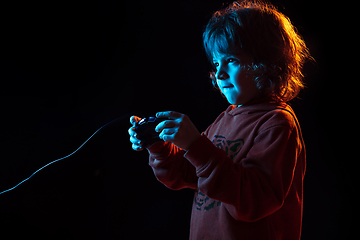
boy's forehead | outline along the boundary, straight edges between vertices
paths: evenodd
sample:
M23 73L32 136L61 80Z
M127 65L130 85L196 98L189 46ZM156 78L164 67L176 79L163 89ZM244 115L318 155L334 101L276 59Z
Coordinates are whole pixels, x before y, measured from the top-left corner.
M248 58L247 54L241 53L242 54L238 54L226 53L214 52L212 56L213 61L220 60L225 58L234 57L241 59L248 59Z
M230 57L234 57L238 59L244 63L249 63L253 62L253 57L251 55L244 53L235 54L229 53L214 52L212 56L212 62L216 62Z
M213 61L219 60L225 58L230 57L228 56L233 56L230 54L222 53L218 52L214 52L212 55Z

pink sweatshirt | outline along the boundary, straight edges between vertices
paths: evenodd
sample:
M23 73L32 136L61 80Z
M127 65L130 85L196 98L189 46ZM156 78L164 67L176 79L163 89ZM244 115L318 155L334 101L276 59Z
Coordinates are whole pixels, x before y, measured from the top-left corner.
M191 188L196 190L193 204L190 231L190 240L197 240L204 239L208 240L215 239L225 240L230 239L253 240L278 239L291 240L300 239L302 217L303 195L303 182L305 171L305 149L299 124L292 109L286 103L276 103L265 99L261 99L239 107L231 106L217 118L187 152L169 143L156 143L148 149L150 154L150 164L158 180L171 189Z

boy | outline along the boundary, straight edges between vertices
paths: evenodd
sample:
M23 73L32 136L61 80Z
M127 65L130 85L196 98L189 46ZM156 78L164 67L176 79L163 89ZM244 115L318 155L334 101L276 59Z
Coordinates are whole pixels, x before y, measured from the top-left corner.
M299 124L293 111L286 103L295 97L303 86L301 69L305 58L310 57L304 42L295 31L288 18L279 12L272 6L260 2L245 1L232 3L225 9L215 12L207 25L203 35L204 45L209 60L213 63L214 71L210 74L214 85L231 105L201 135L186 115L175 112L159 112L155 116L167 119L157 125L155 129L164 142L158 142L148 147L150 158L149 162L157 179L171 189L191 188L195 190L191 221L190 239L240 239L244 240L287 239L300 239L303 201L303 180L305 172L305 149ZM134 127L140 119L134 116L130 120L133 125L129 130L130 138L134 150L143 150L142 143L137 139Z

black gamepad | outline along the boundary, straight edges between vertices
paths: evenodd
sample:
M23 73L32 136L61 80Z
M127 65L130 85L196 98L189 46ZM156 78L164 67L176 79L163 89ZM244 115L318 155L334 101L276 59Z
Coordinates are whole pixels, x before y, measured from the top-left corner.
M139 121L135 127L135 131L137 134L137 138L142 141L142 145L145 149L151 145L156 142L161 141L163 140L159 138L159 133L155 132L155 127L161 122L165 120L166 119L161 119L154 117L147 117L149 118L144 118Z

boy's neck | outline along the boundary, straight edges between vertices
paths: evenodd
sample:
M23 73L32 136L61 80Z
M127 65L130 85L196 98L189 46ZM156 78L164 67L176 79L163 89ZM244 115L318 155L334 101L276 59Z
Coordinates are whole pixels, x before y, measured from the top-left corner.
M275 100L270 96L266 96L262 95L260 96L255 98L245 103L240 105L236 105L236 107L240 107L245 105L247 106L262 102L272 102Z

